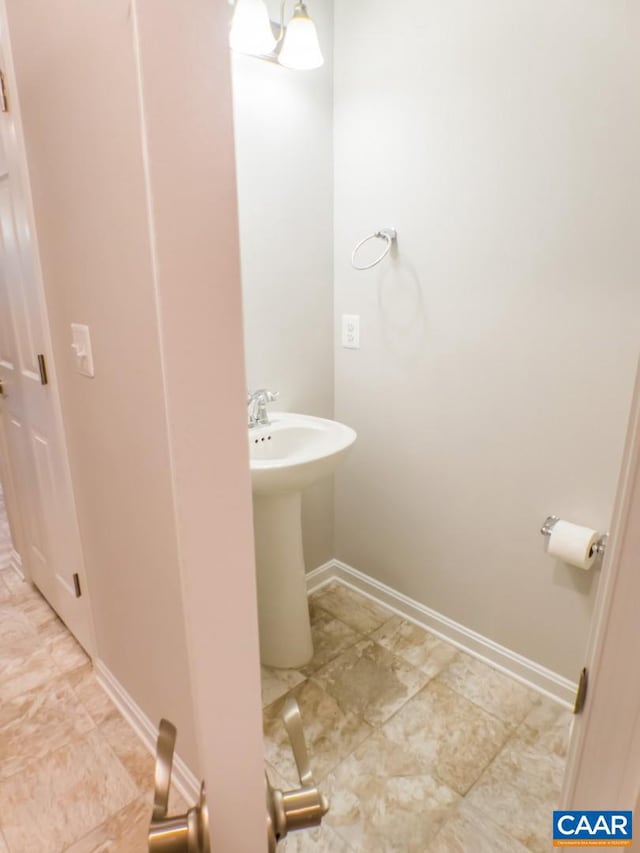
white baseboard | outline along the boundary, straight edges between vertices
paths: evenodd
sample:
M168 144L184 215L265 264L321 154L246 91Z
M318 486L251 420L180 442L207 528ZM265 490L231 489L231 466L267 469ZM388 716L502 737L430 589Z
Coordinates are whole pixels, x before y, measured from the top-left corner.
M336 580L354 589L406 619L424 628L467 653L487 663L529 687L536 690L568 707L572 707L578 686L562 676L458 623L346 564L338 560L332 560L307 574L307 590L312 593L331 581Z
M102 661L96 659L94 663L95 673L98 681L110 698L150 752L155 756L157 736L157 728L137 704ZM200 782L184 761L176 754L174 758L172 777L172 783L189 804L197 801L200 793Z

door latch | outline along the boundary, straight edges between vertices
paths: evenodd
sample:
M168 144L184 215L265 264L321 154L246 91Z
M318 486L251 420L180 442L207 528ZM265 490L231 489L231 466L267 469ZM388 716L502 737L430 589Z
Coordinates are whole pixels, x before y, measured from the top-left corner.
M9 112L8 98L7 93L7 89L4 71L0 69L0 112L6 113Z
M152 816L148 836L148 850L152 853L210 853L209 820L204 781L201 786L199 802L185 814L172 817L168 817L168 808L172 769L177 732L175 726L163 718L160 722L157 744L155 772L155 789Z
M576 695L573 713L577 714L581 713L586 702L588 686L588 671L586 667L581 670L581 672Z
M274 853L279 842L284 839L289 832L319 826L329 809L329 804L326 798L315 785L309 761L300 710L297 702L292 696L286 700L283 710L283 721L291 743L301 785L299 789L284 791L273 788L265 772L266 782L268 849L269 853Z
M48 385L48 377L45 358L44 354L40 353L37 356L38 365L40 377L41 385Z

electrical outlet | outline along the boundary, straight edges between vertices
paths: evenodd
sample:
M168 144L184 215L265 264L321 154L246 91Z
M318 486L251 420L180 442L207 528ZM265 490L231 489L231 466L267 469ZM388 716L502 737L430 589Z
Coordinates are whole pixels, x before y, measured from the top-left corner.
M355 349L360 348L360 315L342 315L342 346L345 348L351 348Z

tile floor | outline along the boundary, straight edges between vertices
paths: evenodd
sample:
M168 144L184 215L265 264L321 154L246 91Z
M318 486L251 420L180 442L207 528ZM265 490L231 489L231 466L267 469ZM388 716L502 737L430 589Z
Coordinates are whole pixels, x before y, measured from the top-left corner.
M262 669L266 759L274 784L290 787L296 784L296 771L280 715L285 696L293 694L300 703L314 774L332 804L322 829L289 837L282 848L305 853L510 853L551 850L551 814L561 789L571 712L338 583L332 583L310 596L315 652L314 660L299 672Z
M570 716L565 710L345 587L333 582L310 597L316 655L302 671L263 670L265 753L273 783L283 787L295 786L296 775L289 744L279 715L285 696L291 691L300 704L315 775L332 804L322 829L290 836L280 848L287 853L455 853L514 853L549 849L551 810L560 790ZM0 853L140 853L146 849L154 760L99 686L86 656L38 593L5 568L0 577ZM175 794L172 809L183 810L186 804Z
M88 658L41 596L8 568L0 572L0 853L93 853L111 851L138 853L145 850L153 786L153 758L95 680ZM181 810L185 805L175 792L173 807Z

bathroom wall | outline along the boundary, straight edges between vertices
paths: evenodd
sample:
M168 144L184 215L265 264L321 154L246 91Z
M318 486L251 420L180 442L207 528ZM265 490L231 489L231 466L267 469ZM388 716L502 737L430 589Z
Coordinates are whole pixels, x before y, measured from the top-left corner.
M323 68L312 72L296 71L233 53L233 81L247 373L247 386L252 389L264 387L281 392L279 400L272 408L333 417L333 210L332 49L333 3L326 0L310 0L308 8L317 26L325 60ZM303 503L303 527L306 565L310 570L333 557L333 483L329 479L306 491ZM271 19L279 20L280 2L270 2Z
M595 0L564 0L558 3L409 0L396 12L383 0L350 0L335 7L335 329L343 312L362 315L361 349L345 350L336 342L336 417L357 429L359 439L336 484L336 557L455 620L575 681L581 663L598 575L558 564L545 555L539 526L549 512L603 530L609 525L640 339L640 196L639 8L633 4L603 4ZM387 224L399 230L397 255L369 273L350 269L350 251L359 238Z
M40 3L8 0L7 5L49 315L86 566L94 613L99 657L153 721L165 715L179 726L179 753L196 769L196 748L180 582L169 448L141 142L141 121L129 0L115 0L88 4L79 0L49 0L45 16ZM76 321L90 325L96 376L91 380L76 373L71 351L69 323Z

